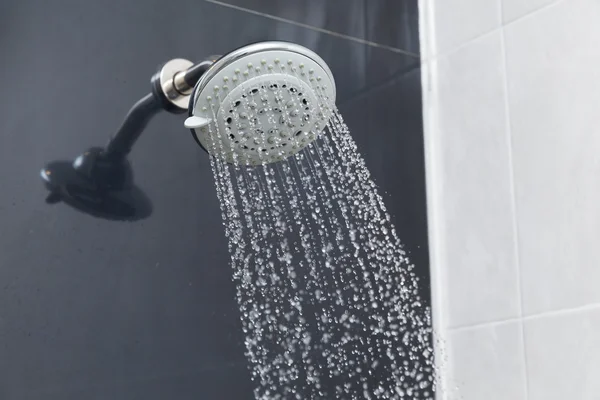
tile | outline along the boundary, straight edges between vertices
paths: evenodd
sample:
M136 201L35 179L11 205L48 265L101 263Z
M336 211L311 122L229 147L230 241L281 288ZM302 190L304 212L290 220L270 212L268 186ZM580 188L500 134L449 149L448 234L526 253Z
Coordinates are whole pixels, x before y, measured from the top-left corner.
M371 90L376 87L387 84L392 81L419 67L420 63L418 59L402 54L392 52L369 46L365 46L365 73L366 77L365 82L365 86L366 90ZM397 97L393 96L390 100L392 103Z
M322 29L373 42L382 45L418 54L419 50L418 2L414 0L330 0L326 1L318 0L303 0L288 2L277 0L224 0L223 3L229 4Z
M365 20L364 16L365 10L365 4L370 0L302 0L292 1L270 0L220 0L220 2L251 10L296 22L362 39L366 39Z
M531 318L525 322L525 345L527 361L527 372L529 388L529 400L561 400L565 399L596 400L600 391L600 382L597 378L600 368L600 309L596 308L583 311L570 312L557 315Z
M205 45L214 53L222 53L251 42L270 40L274 39L293 42L309 48L319 54L327 63L334 75L338 92L338 101L342 102L351 98L358 93L372 86L384 83L393 77L397 73L418 64L418 58L392 52L385 49L374 47L287 23L278 21L217 5L211 3L211 12L216 21L225 21L236 26L239 35L225 35L212 43ZM186 35L194 35L195 26L193 13L181 22L182 26L190 26L189 31ZM207 27L206 36L211 37L209 32L211 28Z
M508 23L526 15L536 11L543 7L557 0L502 0L503 20L504 23Z
M597 241L600 236L600 212L597 202L600 192L598 153L600 149L600 139L596 133L599 120L596 104L600 104L600 81L596 66L600 61L600 51L595 40L600 34L600 26L595 22L600 14L600 4L593 0L575 0L560 3L508 26L505 35L514 168L524 313L532 314L600 302L600 293L596 287L600 277L597 260L600 256Z
M475 38L500 27L501 25L500 0L489 0L485 1L477 0L450 0L435 2L433 13L433 18L435 37L436 54L444 53L452 50L459 46L464 44Z
M519 321L510 323L489 325L476 328L463 329L450 333L448 338L449 356L449 381L453 387L457 387L456 391L460 400L527 400L524 359L523 355L522 328Z
M419 53L419 16L418 1L414 0L367 0L365 13L366 23L366 39L373 42L389 46L417 54Z
M441 238L441 248L436 250L440 253L449 325L454 327L517 317L519 312L518 280L513 232L513 211L511 199L508 135L504 101L505 97L500 33L495 33L470 44L450 55L432 63L437 81L432 88L436 113L435 132L427 134L437 153L432 164L433 185L437 185L441 205L436 213L441 221L436 224L442 232L431 233Z

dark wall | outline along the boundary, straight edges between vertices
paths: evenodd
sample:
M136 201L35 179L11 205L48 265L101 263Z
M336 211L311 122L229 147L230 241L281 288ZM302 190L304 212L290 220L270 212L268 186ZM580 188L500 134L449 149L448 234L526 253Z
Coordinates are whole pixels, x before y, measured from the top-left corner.
M201 0L143 1L24 0L0 3L0 75L3 79L0 110L0 400L57 399L252 399L252 395L224 236L208 159L182 126L182 117L162 114L152 121L131 155L138 185L154 203L151 217L135 222L106 221L76 211L63 204L47 205L38 172L47 160L72 158L91 145L103 145L118 126L131 104L149 91L149 79L160 63L177 56L197 60L207 55L224 53L249 42L272 39L293 41L313 49L327 61L336 76L340 106L393 215L400 235L427 283L428 272L420 77L416 1L393 0L311 1L239 1L230 3L286 18L287 22Z

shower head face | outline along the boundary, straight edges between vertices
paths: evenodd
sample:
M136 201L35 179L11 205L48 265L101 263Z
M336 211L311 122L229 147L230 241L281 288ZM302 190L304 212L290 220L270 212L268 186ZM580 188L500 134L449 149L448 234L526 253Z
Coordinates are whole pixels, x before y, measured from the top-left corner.
M280 161L296 153L316 139L325 127L331 115L335 102L336 91L333 77L325 62L315 53L301 46L283 42L264 42L246 46L224 56L212 65L196 85L190 104L190 115L185 124L192 132L199 144L210 153L223 158L226 162L244 165L258 165Z

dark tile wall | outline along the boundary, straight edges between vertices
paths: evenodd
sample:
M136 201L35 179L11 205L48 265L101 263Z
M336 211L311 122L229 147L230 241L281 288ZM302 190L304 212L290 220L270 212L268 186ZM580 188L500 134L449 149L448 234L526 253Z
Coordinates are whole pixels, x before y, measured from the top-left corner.
M313 27L364 39L366 38L365 10L365 0L303 0L286 2L279 0L213 0L217 3L223 3L284 19Z
M384 85L374 87L343 105L341 110L375 180L395 223L398 234L425 281L421 288L423 298L429 298L429 281L427 235L427 225L425 219L425 177L423 147L423 126L421 104L421 85L420 78L421 70L418 66L401 74Z
M285 2L280 0L208 0L217 3L227 4L237 7L246 9L320 29L349 36L354 38L366 40L380 45L415 54L419 54L418 25L418 0L298 0Z
M151 217L134 223L96 219L59 204L45 205L46 194L38 176L39 168L52 159L70 159L91 145L104 145L134 101L149 91L149 79L158 64L176 56L197 59L259 40L289 40L316 50L329 64L337 80L339 104L385 198L400 235L427 283L428 275L419 59L404 52L417 52L416 5L376 7L369 1L294 2L284 1L245 2L244 6L343 34L396 47L387 49L204 1L194 0L103 1L99 2L26 0L0 3L0 75L4 77L0 99L0 345L0 400L162 399L252 399L252 393L230 275L229 259L208 159L182 126L182 118L164 113L153 120L131 154L137 183L154 204Z
M419 35L418 24L419 20L417 0L364 0L365 4L366 28L366 40L404 50L411 53L416 54L420 54L419 43Z

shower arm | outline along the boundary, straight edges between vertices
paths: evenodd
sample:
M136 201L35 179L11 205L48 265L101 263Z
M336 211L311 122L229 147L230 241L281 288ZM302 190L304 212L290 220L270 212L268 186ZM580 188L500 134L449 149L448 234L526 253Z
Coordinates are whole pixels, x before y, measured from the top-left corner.
M132 184L133 174L127 156L153 116L163 110L175 114L185 113L188 109L193 88L200 78L216 60L219 56L212 56L201 62L196 64L184 59L173 59L164 64L151 79L151 92L135 103L129 111L120 127L105 147L93 147L80 154L68 168L63 164L49 163L41 170L41 177L51 194L51 198L57 197L56 193L62 193L63 197L67 196L66 188L75 186L101 201L105 194L130 188Z
M189 99L194 86L207 69L213 64L215 57L201 62L194 65L189 61L182 59L174 59L168 62L152 77L151 82L152 91L133 105L122 124L103 151L103 156L114 161L122 160L128 155L136 141L152 118L162 110L176 114L181 114L188 110Z

